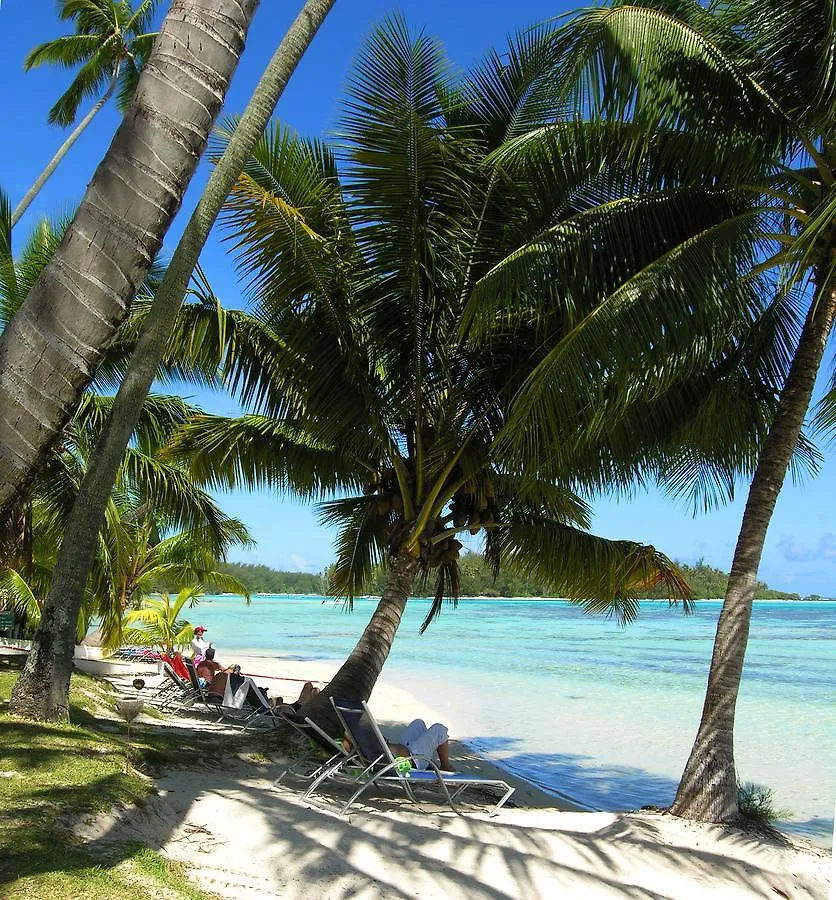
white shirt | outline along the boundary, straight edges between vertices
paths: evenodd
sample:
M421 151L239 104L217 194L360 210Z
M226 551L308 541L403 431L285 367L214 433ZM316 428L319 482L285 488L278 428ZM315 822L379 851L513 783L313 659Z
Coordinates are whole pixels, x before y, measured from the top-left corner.
M202 637L195 636L191 643L194 657L205 657L206 651L210 644Z

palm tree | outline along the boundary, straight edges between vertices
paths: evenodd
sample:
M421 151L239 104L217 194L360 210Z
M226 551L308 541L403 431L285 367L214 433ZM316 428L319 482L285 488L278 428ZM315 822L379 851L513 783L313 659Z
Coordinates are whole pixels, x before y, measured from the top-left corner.
M66 154L100 110L118 89L117 102L121 111L126 110L133 96L141 69L151 49L156 33L148 31L158 0L144 0L135 10L129 0L59 0L59 19L75 21L76 32L41 44L29 53L23 65L27 70L46 64L69 68L80 67L70 86L49 111L48 122L67 127L75 121L81 101L96 96L98 100L67 138L12 213L12 225L16 224Z
M751 324L712 308L700 377L664 372L648 360L647 343L669 341L671 353L687 354L681 337L694 331L694 313L670 314L663 334L649 316L655 298L636 308L620 340L624 371L609 379L613 340L577 354L574 366L560 373L559 389L577 400L573 416L561 419L547 447L528 440L532 428L513 434L526 452L512 459L504 435L520 389L556 344L578 343L596 311L599 286L612 288L648 264L637 242L622 241L623 229L607 212L620 201L637 223L644 209L629 200L642 180L609 169L594 134L584 143L566 140L561 176L517 178L490 161L499 148L554 121L562 105L549 91L556 58L549 33L530 31L459 80L453 76L438 44L394 17L372 32L353 72L341 127L344 181L331 148L273 125L258 145L227 204L225 222L257 307L257 316L230 334L226 376L253 411L233 424L206 415L193 420L174 446L193 455L192 472L220 486L270 485L326 501L322 520L339 529L330 589L351 603L378 562L387 566L388 580L381 601L353 652L323 694L368 698L389 652L414 582L427 584L435 599L423 627L458 596L460 535L484 535L484 553L494 571L510 564L590 609L633 619L639 590L661 582L671 598L690 596L677 568L652 547L589 535L589 509L577 492L629 487L651 464L689 482L717 478L746 459L761 410L740 387L753 381L742 346ZM740 412L739 420L720 436L713 404L726 399ZM671 209L669 242L683 238L681 210ZM588 290L581 275L594 268L601 283ZM580 402L589 383L599 403ZM707 220L728 212L723 198Z
M763 435L751 467L753 474L716 637L701 723L672 808L673 813L706 821L733 821L739 814L733 743L735 710L748 637L757 574L769 522L794 452L815 463L815 454L801 433L836 311L836 192L836 70L833 66L836 43L831 0L803 0L789 5L770 0L725 0L704 5L676 0L653 0L647 3L618 3L585 12L559 34L562 66L576 77L574 103L588 115L592 110L620 136L620 151L636 166L657 165L662 147L669 165L679 158L679 174L672 186L688 189L690 201L682 216L691 221L715 204L719 194L749 199L691 241L682 242L636 289L655 283L669 306L695 301L689 285L700 287L706 273L717 273L717 255L732 259L737 274L716 296L730 310L748 305L760 318L754 350L767 364L763 380L778 398L768 433ZM563 401L545 380L530 384L519 410L541 417ZM553 138L542 134L534 142L516 147L527 166L543 165ZM836 422L836 391L832 385L819 410L822 425ZM633 239L651 240L663 223L656 221ZM677 269L688 276L676 284L669 277Z
M235 578L216 571L216 560L225 558L231 546L247 546L251 539L242 523L223 514L211 497L189 477L182 460L162 452L177 429L198 411L178 398L153 393L147 399L106 511L106 518L76 629L82 638L93 615L102 619L104 633L118 638L118 624L124 610L161 584L198 585L208 582L223 584L225 589L247 595L246 589ZM13 584L25 585L42 609L72 506L92 450L112 407L112 398L89 393L84 398L60 448L36 482L29 499L28 514L32 538L28 573L3 560L5 590L13 605L31 607L25 589L16 594ZM37 624L38 616L29 616L29 625Z
M196 411L180 398L151 394L142 403L131 440L107 502L102 533L97 542L93 562L69 635L83 638L92 616L102 618L105 635L117 641L125 605L148 593L157 582L188 586L211 581L243 593L243 585L215 571L215 560L224 558L229 548L250 541L239 521L226 517L208 495L187 475L182 460L161 453L171 436ZM0 586L6 601L32 626L39 623L71 512L94 449L112 412L114 399L100 394L121 379L164 268L154 264L127 321L108 350L91 388L84 395L52 456L38 472L28 496L13 509L0 530ZM177 346L170 348L157 373L162 382L174 376L214 384L219 352L212 343L212 336L223 331L224 316L200 272L191 293L197 299L184 306L176 325ZM68 223L39 222L16 258L12 252L9 202L0 190L0 326L6 325L58 247Z
M180 0L171 7L140 76L132 104L92 180L60 247L0 337L0 514L6 508L50 450L74 412L81 395L120 324L125 320L132 300L158 250L195 169L241 53L257 0ZM202 53L185 58L184 47L202 46Z
M110 644L119 644L122 613L164 584L193 586L198 591L205 582L222 584L224 589L247 595L246 588L232 577L216 571L216 560L225 558L231 547L249 544L249 536L243 524L224 515L209 496L188 477L181 460L161 458L161 450L178 427L196 411L178 398L151 394L142 411L131 447L108 505L106 519L74 630L76 642L83 638L93 617L100 618L103 635ZM92 448L112 405L112 399L87 393L61 447L37 481L26 508L31 536L27 565L20 567L13 556L0 562L0 588L5 606L21 613L31 629L39 624L68 518Z
M110 494L140 409L171 340L184 297L201 251L223 202L298 63L335 0L306 0L304 7L281 42L255 90L233 138L215 169L155 294L154 302L146 312L130 364L125 371L107 426L97 447L95 457L80 488L68 525L75 541L59 556L46 608L76 609L80 606ZM71 662L66 657L57 668L63 672ZM65 640L61 645L64 655L72 650ZM56 646L54 635L49 635L48 646ZM64 619L65 628L70 628L71 616ZM215 356L214 367L221 357Z
M199 601L200 593L197 588L182 588L173 600L167 591L159 597L150 597L144 600L141 606L126 613L124 620L124 636L130 643L141 646L160 647L162 651L170 655L177 648L185 648L194 636L194 628L187 620L179 618L187 603L191 608Z

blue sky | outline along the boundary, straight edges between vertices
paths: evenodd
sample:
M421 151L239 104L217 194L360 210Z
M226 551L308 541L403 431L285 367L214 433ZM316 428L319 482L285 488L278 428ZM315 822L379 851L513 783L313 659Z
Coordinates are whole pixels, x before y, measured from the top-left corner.
M341 89L358 46L372 24L397 7L413 25L424 27L443 41L452 60L463 67L475 61L489 47L501 44L507 33L572 9L567 3L532 0L518 4L489 0L452 3L435 0L403 0L396 7L383 0L339 0L289 85L278 109L279 117L305 134L323 134L334 125ZM33 45L66 32L49 2L6 0L0 8L0 32L6 52L0 57L0 82L8 99L4 140L0 144L0 183L16 202L62 141L62 130L46 124L47 110L69 82L69 73L44 69L24 74L22 61ZM836 597L836 522L832 513L836 490L835 447L823 445L824 463L821 474L799 486L788 481L779 499L768 535L760 577L776 588ZM740 523L747 485L740 484L734 502L714 512L693 517L689 509L654 492L642 492L629 499L594 501L594 530L602 536L643 541L686 563L701 558L724 569L729 567ZM314 508L266 492L219 494L226 512L243 518L259 545L252 552L235 554L236 558L287 568L317 571L330 561L333 535L319 525ZM78 202L119 121L115 108L105 108L74 148L16 229L18 243L40 216L68 212ZM241 111L266 62L298 9L297 3L262 0L245 52L229 94L224 114ZM217 294L230 306L243 306L240 287L220 241L213 236L201 259ZM202 165L186 196L181 214L172 227L165 245L171 252L206 180L206 166ZM213 412L234 413L238 407L231 398L188 389L191 398ZM831 345L827 358L828 369L834 356Z

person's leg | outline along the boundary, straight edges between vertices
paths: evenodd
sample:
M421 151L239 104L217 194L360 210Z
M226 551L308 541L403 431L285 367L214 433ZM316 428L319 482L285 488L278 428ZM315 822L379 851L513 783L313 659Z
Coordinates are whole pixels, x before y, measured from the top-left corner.
M297 703L300 706L305 706L315 695L319 693L319 690L313 686L312 682L306 682L301 691Z
M427 769L427 759L432 760L437 752L442 769L449 769L448 728L442 724L436 723L422 733L409 740L403 740L409 748L411 753L424 758L415 760L416 768Z
M427 729L426 725L423 719L418 718L409 723L403 731L399 738L399 743L410 746L413 741L417 741L422 735L426 733Z
M450 771L449 752L449 743L447 739L437 746L437 751L440 762L440 769Z

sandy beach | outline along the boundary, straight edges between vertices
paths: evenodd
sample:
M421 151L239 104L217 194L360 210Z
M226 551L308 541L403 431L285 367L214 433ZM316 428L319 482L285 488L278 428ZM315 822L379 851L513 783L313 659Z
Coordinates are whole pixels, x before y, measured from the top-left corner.
M337 814L341 788L330 790L314 803L301 803L297 784L274 785L286 761L241 754L220 768L177 769L157 781L157 792L145 806L101 817L80 827L80 836L90 840L139 840L189 867L191 877L207 889L229 898L396 898L617 898L827 898L831 875L831 855L802 841L768 841L736 829L690 823L659 813L581 812L567 799L556 798L502 772L517 788L511 806L489 819L481 806L466 805L460 815L430 801L413 808L393 794L369 792L346 818ZM293 697L305 679L325 681L334 673L333 664L238 656L243 671L257 673L273 695ZM386 684L385 678L378 683L370 704L386 730L417 716L447 722L454 740L457 725L404 691ZM451 755L460 771L496 772L495 767L455 740ZM170 719L169 727L195 727L186 719Z

